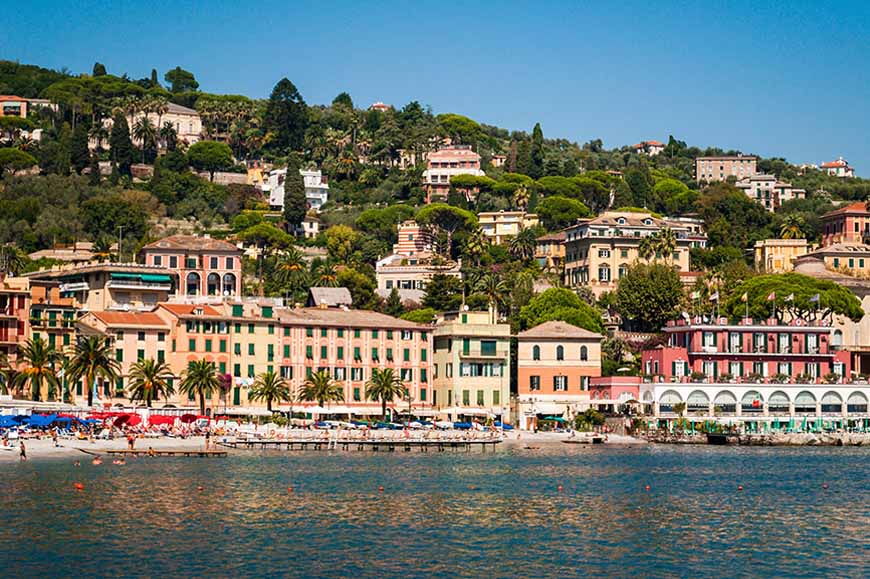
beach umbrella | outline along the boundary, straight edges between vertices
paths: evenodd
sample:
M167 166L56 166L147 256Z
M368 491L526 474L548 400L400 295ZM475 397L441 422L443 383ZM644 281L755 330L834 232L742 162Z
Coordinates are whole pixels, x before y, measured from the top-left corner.
M197 416L193 414L184 414L180 417L180 421L185 424L188 424L193 422L197 420Z

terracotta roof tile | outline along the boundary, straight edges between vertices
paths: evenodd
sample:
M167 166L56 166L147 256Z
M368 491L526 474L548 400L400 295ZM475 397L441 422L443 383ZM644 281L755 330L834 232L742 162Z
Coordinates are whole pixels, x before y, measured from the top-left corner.
M144 246L142 250L161 249L186 250L202 251L206 250L213 251L219 251L242 252L234 245L226 241L207 237L188 235L177 235L164 238Z
M548 321L518 334L517 337L521 339L604 339L603 335L573 325L562 321Z
M157 314L153 312L131 312L109 311L94 311L90 314L110 327L122 326L161 327L168 327L168 324Z

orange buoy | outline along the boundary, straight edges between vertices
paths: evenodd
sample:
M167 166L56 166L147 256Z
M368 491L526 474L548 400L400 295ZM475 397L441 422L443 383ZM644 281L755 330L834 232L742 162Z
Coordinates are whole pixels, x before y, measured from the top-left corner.
M828 484L826 483L825 482L822 486L823 489L826 490L828 489Z
M473 485L469 485L469 490L475 490L475 486Z
M557 490L558 492L562 492L563 491L563 487L561 484L557 486Z
M737 490L739 491L743 491L743 487L742 485L738 485Z
M379 486L378 489L379 492L383 492L384 491L384 487L383 486Z
M201 492L201 491L205 490L203 488L203 486L199 486L198 485L197 490Z
M73 485L75 489L80 491L84 489L84 485L82 483L78 483L78 482Z
M645 487L644 487L646 491L650 491L651 489L650 485L645 485Z
M294 490L292 486L288 486L287 488L287 492L289 493L293 493Z

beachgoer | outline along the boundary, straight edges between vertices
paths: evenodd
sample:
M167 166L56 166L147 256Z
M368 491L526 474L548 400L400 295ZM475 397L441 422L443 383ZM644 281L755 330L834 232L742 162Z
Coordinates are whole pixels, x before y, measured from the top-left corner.
M26 449L25 444L23 440L22 439L19 443L20 451L20 461L25 461L27 460Z
M151 457L157 456L153 448L149 446L148 449L148 456Z
M205 434L205 450L209 450L211 434L209 430L207 430Z
M128 449L130 450L134 450L135 443L136 437L135 439L135 435L129 434L127 435Z
M59 446L58 441L58 435L57 428L53 428L51 432L53 434L51 434L54 446L57 447Z
M80 461L76 460L75 462L74 460L74 465L72 466L76 467L80 467Z

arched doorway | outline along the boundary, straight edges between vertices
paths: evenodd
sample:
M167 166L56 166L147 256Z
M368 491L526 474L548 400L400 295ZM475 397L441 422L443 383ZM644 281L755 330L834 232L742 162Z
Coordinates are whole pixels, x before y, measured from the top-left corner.
M207 295L213 296L214 295L218 295L220 291L220 276L215 273L210 273L207 277Z
M200 283L201 279L198 273L194 272L189 272L186 279L185 295L199 295L200 291Z

